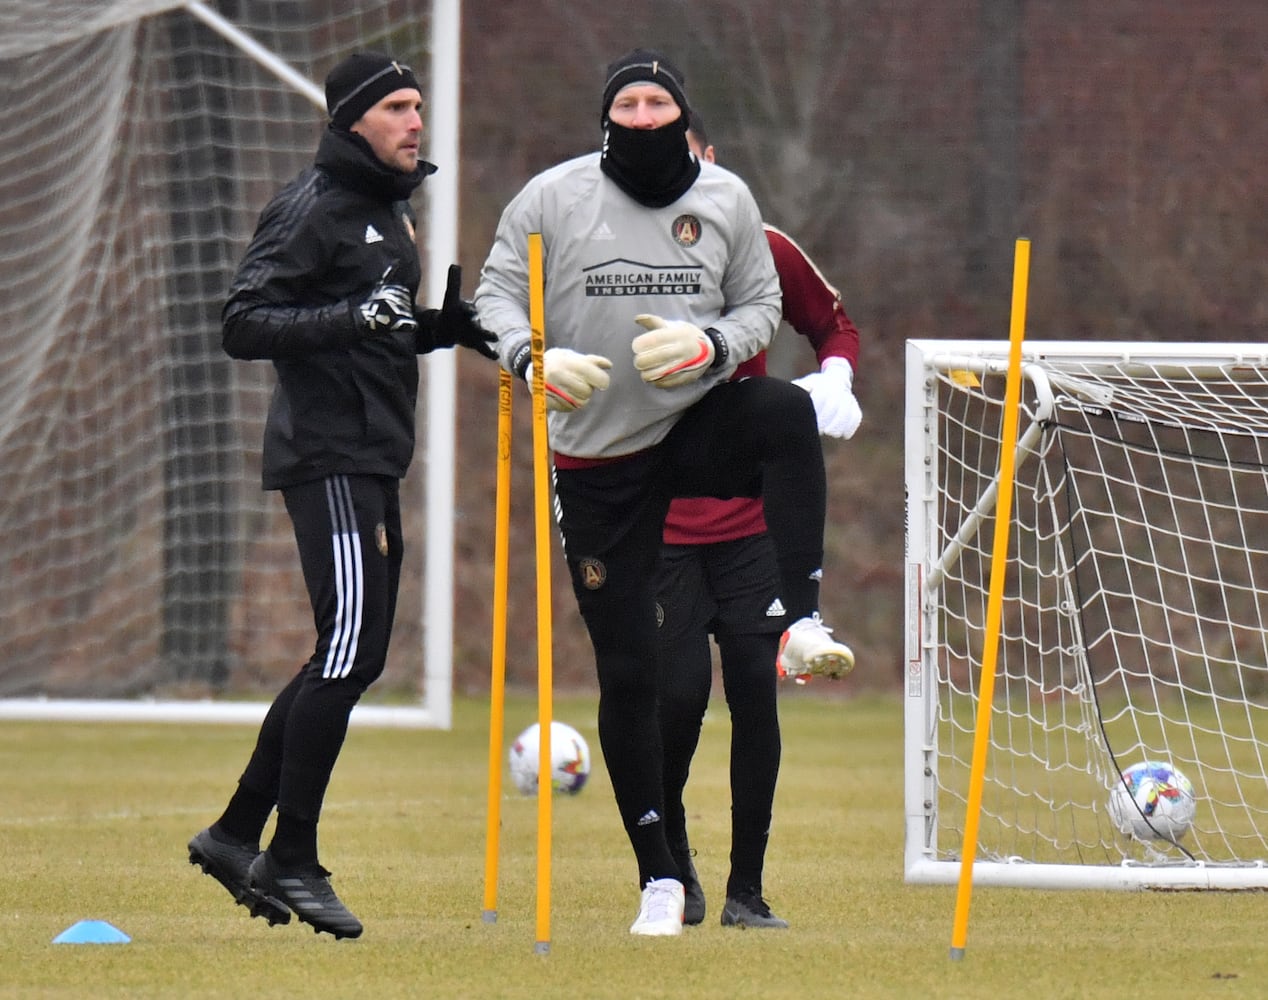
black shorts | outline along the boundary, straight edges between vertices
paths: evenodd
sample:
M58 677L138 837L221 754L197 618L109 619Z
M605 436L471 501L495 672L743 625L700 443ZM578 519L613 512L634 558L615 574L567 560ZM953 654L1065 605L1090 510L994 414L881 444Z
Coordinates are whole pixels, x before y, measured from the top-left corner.
M768 535L764 533L730 541L696 545L664 545L657 577L657 615L663 641L673 641L689 634L740 635L782 632L788 625L788 616L779 596L779 572L773 545Z
M822 456L809 398L800 388L775 378L758 377L717 385L685 412L660 444L622 460L598 466L554 469L556 511L573 588L597 653L654 661L657 617L655 583L660 563L664 522L671 499L678 496L751 497L762 495L765 456L796 443L784 422L772 427L772 421L794 411L805 419L799 426L803 437L808 436L821 484ZM807 479L814 479L814 466L806 471ZM821 526L816 530L821 551Z

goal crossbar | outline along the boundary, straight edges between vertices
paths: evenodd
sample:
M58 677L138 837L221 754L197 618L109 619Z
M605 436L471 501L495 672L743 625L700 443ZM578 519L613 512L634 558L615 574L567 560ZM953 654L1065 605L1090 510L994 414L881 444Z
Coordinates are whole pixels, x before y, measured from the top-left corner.
M12 698L0 700L0 720L11 721L127 722L134 723L208 723L259 725L270 706L264 702L231 702L210 700L144 699L101 699ZM425 706L370 705L362 703L353 708L350 720L352 725L392 728L449 728L449 714L432 712Z

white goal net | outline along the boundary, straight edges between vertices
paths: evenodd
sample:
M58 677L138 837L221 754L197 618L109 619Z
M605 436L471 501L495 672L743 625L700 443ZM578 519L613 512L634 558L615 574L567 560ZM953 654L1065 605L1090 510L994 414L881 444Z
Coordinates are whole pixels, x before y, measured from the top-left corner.
M1268 379L1268 350L1258 344L1029 343L1023 347L1021 406L993 696L973 876L976 883L1047 887L1268 888ZM910 341L907 358L906 443L907 496L906 869L909 881L955 881L960 873L984 657L1009 344L987 342ZM1195 802L1192 825L1170 838L1134 814L1117 824L1109 802L1128 768L1145 760L1166 762L1191 780Z
M15 715L74 705L81 715L102 714L105 705L164 704L169 717L188 717L181 707L214 699L228 719L262 714L262 706L243 703L269 698L312 652L312 620L281 498L261 491L259 462L262 422L274 376L270 364L231 362L220 347L220 311L233 273L267 198L312 160L325 118L318 85L335 61L358 49L379 49L410 58L421 81L428 79L433 5L414 2L163 3L156 0L7 0L0 40L0 440L0 546L5 570L0 575L0 714ZM448 725L449 681L423 674L423 428L418 455L403 497L409 543L391 663L370 699L426 707L431 722Z

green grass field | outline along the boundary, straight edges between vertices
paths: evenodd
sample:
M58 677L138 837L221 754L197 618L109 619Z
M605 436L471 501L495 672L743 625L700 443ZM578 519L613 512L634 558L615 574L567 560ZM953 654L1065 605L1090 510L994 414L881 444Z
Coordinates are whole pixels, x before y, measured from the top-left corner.
M255 737L251 727L8 723L0 728L0 997L293 997L592 998L1045 997L1268 997L1262 894L1048 892L981 888L973 894L965 959L949 960L956 888L907 886L902 877L903 840L901 706L896 698L829 700L789 689L782 703L785 754L767 868L766 896L793 925L789 932L735 931L716 924L729 847L726 708L715 699L689 789L693 844L711 910L705 924L676 939L635 939L627 933L637 907L636 874L598 751L593 700L560 699L554 714L585 734L597 759L591 783L578 797L555 799L549 953L536 954L536 802L507 789L502 808L498 920L483 922L488 702L459 700L452 732L353 729L328 794L321 854L342 897L367 925L361 940L337 942L300 924L272 928L248 917L215 882L187 863L185 842L218 814ZM133 938L124 945L53 945L52 938L80 919L107 920ZM508 702L506 743L534 717L533 698Z

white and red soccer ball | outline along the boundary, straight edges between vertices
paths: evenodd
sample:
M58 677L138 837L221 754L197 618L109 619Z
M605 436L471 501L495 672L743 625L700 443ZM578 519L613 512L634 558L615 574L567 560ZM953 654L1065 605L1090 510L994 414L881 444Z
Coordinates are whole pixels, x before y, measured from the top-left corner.
M562 722L552 720L550 734L552 766L551 771L552 788L556 791L575 795L583 788L590 774L591 758L587 742L574 728ZM525 795L537 795L539 779L539 751L540 731L538 723L533 723L520 734L511 745L509 756L511 775L518 790Z

